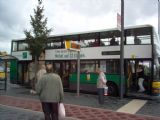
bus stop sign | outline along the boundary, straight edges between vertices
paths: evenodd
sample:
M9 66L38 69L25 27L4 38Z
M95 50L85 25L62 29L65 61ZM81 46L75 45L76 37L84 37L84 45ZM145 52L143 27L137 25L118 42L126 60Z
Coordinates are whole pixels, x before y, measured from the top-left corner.
M76 51L80 51L81 45L80 44L70 40L66 40L68 41L65 41L65 48L71 50Z

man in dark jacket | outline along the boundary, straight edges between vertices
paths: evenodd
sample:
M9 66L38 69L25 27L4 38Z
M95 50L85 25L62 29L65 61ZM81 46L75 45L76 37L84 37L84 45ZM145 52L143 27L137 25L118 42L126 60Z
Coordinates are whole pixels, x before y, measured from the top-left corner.
M37 83L36 86L36 91L40 98L40 100L42 104L42 108L45 116L45 120L58 120L58 113L59 103L62 102L63 102L63 88L60 76L54 73L53 72L53 67L51 63L49 62L47 62L46 65L46 69L47 73L43 75Z

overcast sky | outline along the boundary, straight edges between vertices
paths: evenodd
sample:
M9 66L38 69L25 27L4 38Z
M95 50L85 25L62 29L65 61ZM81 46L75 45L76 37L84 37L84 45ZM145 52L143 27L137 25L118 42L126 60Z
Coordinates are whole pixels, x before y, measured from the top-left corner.
M63 34L70 33L86 31L103 29L114 28L117 26L116 16L118 11L120 14L120 8L121 0L43 0L44 10L45 8L44 15L48 18L48 22L47 27L53 29L51 35L59 34ZM25 37L24 33L24 29L30 29L30 15L33 15L33 10L37 5L37 0L0 0L0 51L6 51L10 54L11 46L11 40L16 39L24 38ZM124 22L125 26L148 24L153 25L157 31L158 27L158 0L124 0L125 4L125 20Z

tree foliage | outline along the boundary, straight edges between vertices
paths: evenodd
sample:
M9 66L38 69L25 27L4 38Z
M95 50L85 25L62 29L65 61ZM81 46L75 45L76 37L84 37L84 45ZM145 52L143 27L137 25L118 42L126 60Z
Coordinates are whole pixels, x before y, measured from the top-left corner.
M47 39L51 31L51 29L48 29L46 25L47 25L47 18L44 18L44 13L43 15L44 7L42 5L42 0L38 0L38 4L36 8L35 10L34 8L34 16L30 15L31 20L30 21L31 26L31 30L27 31L29 30L24 30L24 33L26 37L26 43L28 43L28 48L35 62L34 61L35 65L35 77L32 81L31 85L32 89L34 89L36 80L37 78L36 73L38 69L37 70L38 66L38 59L43 51L44 51L46 45Z
M31 30L25 30L24 33L26 37L26 42L28 43L28 47L31 54L33 58L38 59L40 55L44 49L45 48L47 39L51 31L51 29L48 29L46 25L47 25L47 18L44 18L44 13L43 15L44 10L44 6L42 6L42 0L38 0L38 5L34 11L34 16L30 15L31 21L30 19L31 28L32 26Z

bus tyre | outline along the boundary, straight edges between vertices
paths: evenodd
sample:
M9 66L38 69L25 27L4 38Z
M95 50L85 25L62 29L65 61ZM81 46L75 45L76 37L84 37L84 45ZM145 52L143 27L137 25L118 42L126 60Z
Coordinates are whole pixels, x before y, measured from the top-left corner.
M108 90L108 95L111 96L118 96L118 90L117 85L111 82L107 82Z

